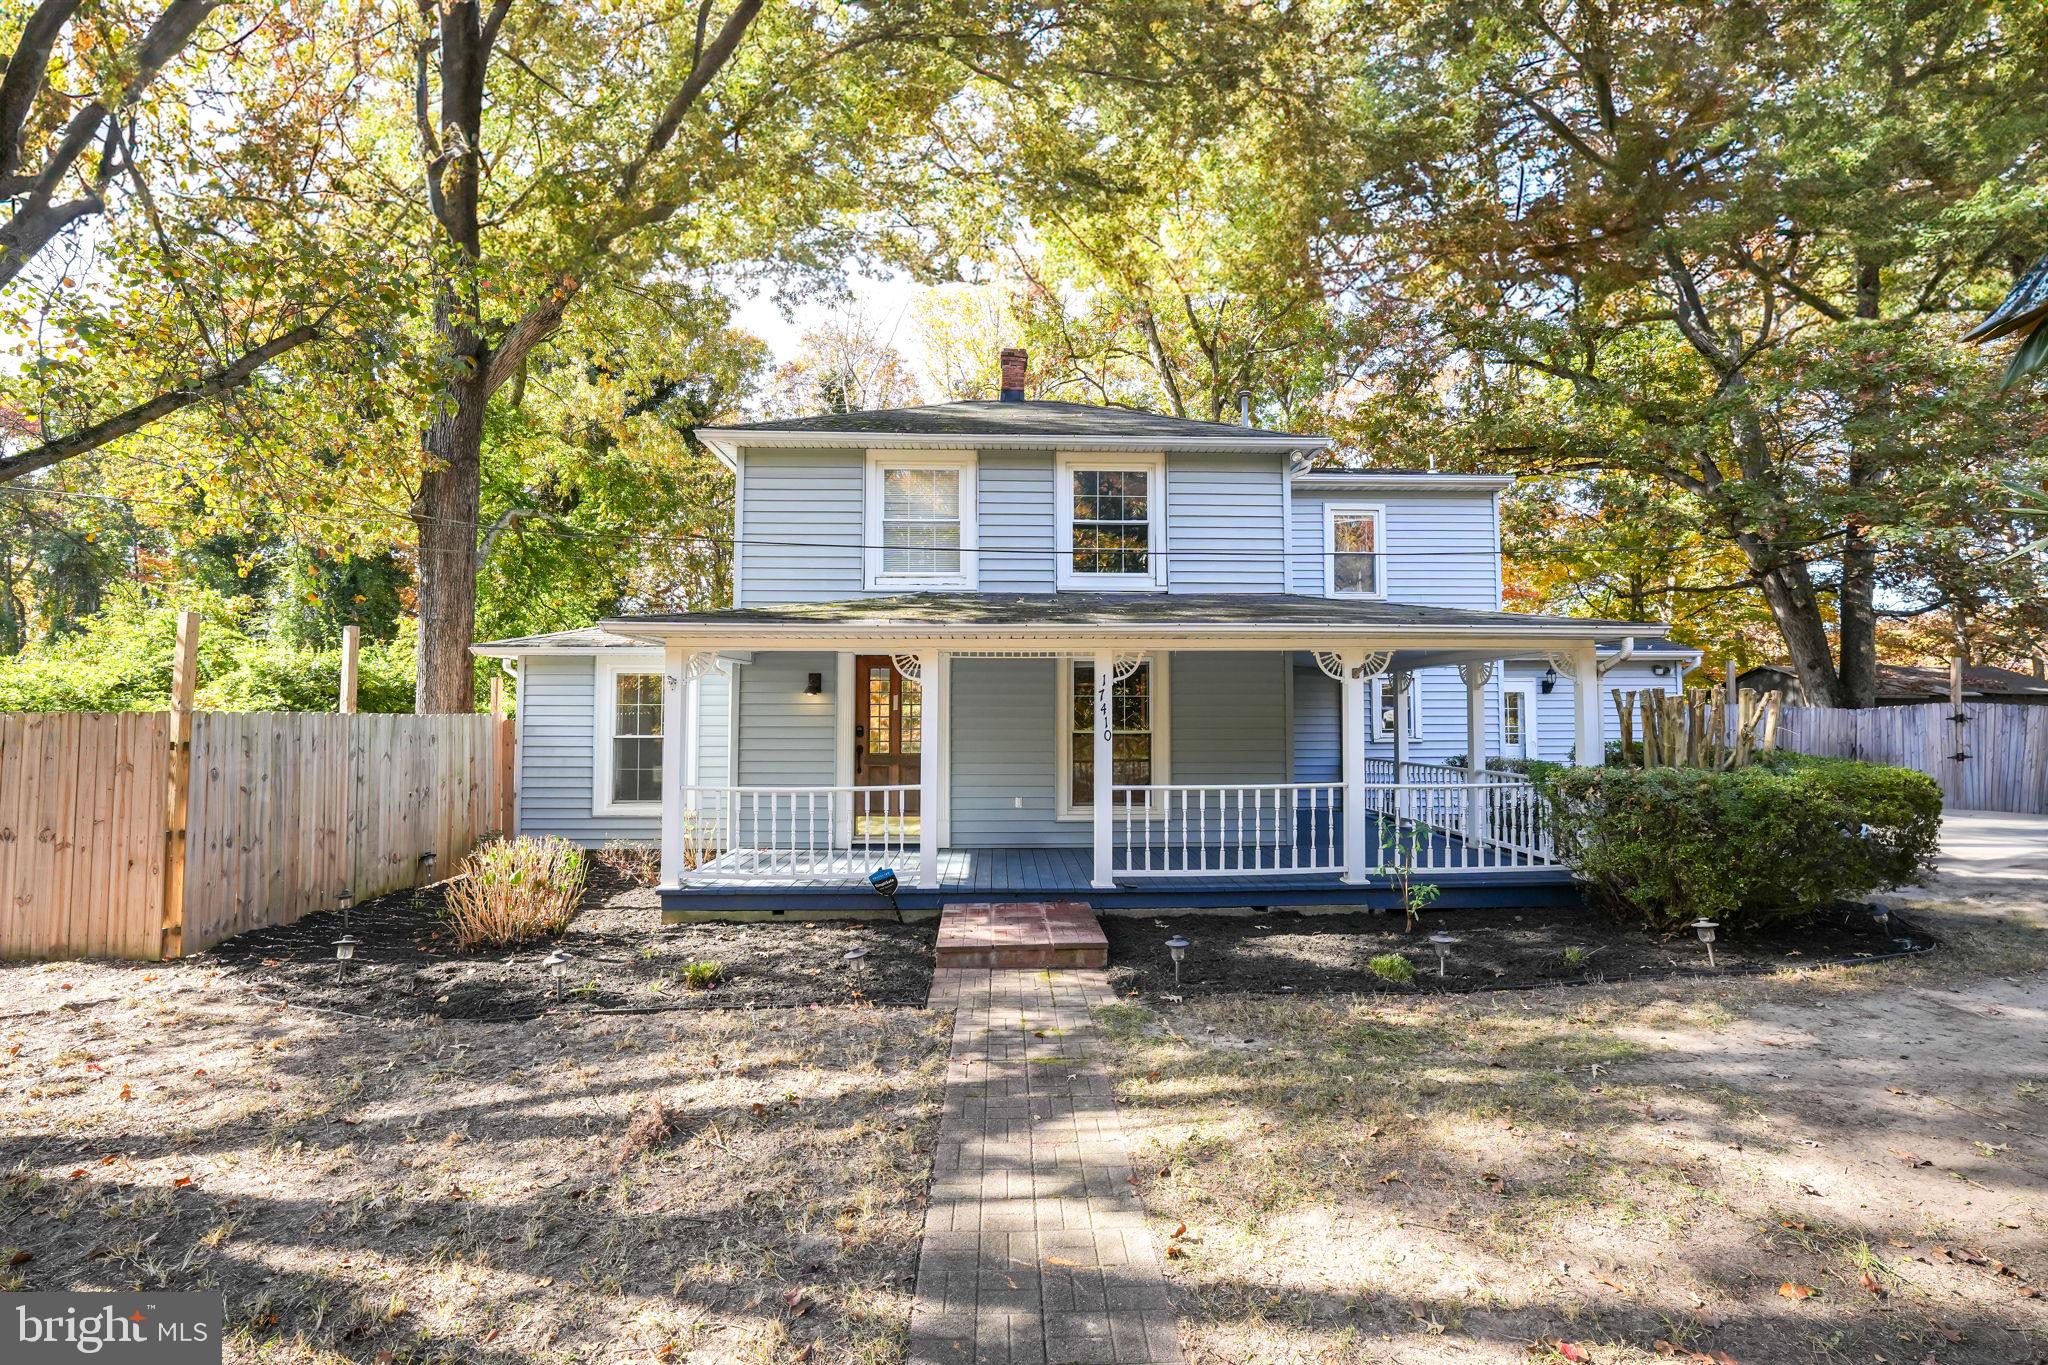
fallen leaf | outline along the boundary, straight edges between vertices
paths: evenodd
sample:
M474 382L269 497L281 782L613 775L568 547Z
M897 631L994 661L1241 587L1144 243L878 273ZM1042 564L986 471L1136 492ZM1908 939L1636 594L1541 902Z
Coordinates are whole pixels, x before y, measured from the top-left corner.
M23 1250L13 1253L8 1262L11 1267L26 1264L34 1259L33 1253Z
M1908 1151L1888 1147L1887 1151L1910 1168L1920 1168L1932 1166L1932 1162Z
M1804 1300L1814 1296L1819 1292L1815 1287L1788 1281L1781 1283L1778 1289L1779 1296L1797 1300Z
M1169 1236L1176 1239L1185 1236L1187 1229L1185 1222L1180 1222Z
M173 1184L174 1188L183 1188L193 1184L193 1178L189 1176L181 1176L174 1179Z
M1860 1276L1860 1282L1864 1288L1872 1294L1881 1298L1887 1296L1887 1292L1883 1285L1870 1272L1866 1271Z
M1605 1275L1595 1275L1596 1280L1617 1293L1626 1292L1623 1286L1611 1278Z
M1170 1259L1182 1259L1186 1255L1184 1248L1177 1243L1170 1243L1165 1249L1165 1258Z
M1048 1255L1043 1258L1045 1264L1065 1268L1078 1268L1082 1263L1055 1255Z
M1909 1093L1902 1088L1888 1085L1885 1088L1889 1094L1903 1096Z
M81 1168L71 1172L69 1178L74 1180L86 1177L87 1172Z
M1402 1173L1399 1171L1394 1171L1382 1175L1377 1178L1377 1183L1384 1185L1402 1180Z

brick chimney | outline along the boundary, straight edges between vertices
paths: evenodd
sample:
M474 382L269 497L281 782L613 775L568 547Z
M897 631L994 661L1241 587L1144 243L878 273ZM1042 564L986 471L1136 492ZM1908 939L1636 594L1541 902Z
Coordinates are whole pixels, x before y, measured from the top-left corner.
M1000 353L1001 378L1000 383L1000 399L1006 402L1023 402L1028 362L1027 352L1020 348L1005 348Z

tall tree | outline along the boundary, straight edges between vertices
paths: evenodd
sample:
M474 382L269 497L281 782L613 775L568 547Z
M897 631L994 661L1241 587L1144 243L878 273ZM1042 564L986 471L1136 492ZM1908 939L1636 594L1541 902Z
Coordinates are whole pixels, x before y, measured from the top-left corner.
M1347 66L1344 133L1316 173L1331 219L1323 250L1332 288L1381 292L1393 281L1454 357L1443 383L1470 436L1549 472L1618 471L1655 481L1700 509L1702 527L1740 553L1810 694L1853 706L1873 699L1876 624L1887 575L1928 525L1963 517L1987 466L2032 458L2031 429L1952 345L1954 311L1977 300L2038 231L2038 214L1985 187L2038 181L2048 161L2031 109L2048 93L2048 16L2029 3L1813 0L1757 6L1605 0L1453 5L1422 2L1356 11L1340 61Z
M246 391L279 359L317 339L343 288L288 263L318 262L322 253L305 249L328 177L321 158L295 156L320 142L337 96L353 84L344 45L307 41L321 24L335 37L352 32L362 17L303 0L282 0L261 13L212 23L224 0L171 0L155 7L110 0L44 0L10 8L12 46L0 71L0 304L12 341L5 399L40 421L40 438L0 454L1 483L109 445L171 416Z
M515 6L508 0L420 0L412 85L421 186L434 229L428 320L438 353L439 390L421 438L425 464L411 512L419 551L419 706L422 711L468 710L473 704L470 646L475 615L483 438L488 407L580 299L631 285L650 271L686 272L733 262L817 263L865 214L879 210L899 173L891 157L924 128L970 67L1009 63L1016 38L999 10L938 4L860 9L817 0L764 7L759 0L670 0L620 13L586 6Z

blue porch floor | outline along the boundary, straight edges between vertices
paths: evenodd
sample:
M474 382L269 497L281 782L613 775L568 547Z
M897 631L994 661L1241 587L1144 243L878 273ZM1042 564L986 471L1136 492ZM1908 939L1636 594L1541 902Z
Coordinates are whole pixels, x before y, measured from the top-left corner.
M915 887L914 859L896 868L903 883L897 900L905 910L936 910L949 903L996 898L1073 900L1099 909L1335 905L1399 908L1399 896L1382 876L1363 886L1345 885L1336 873L1268 873L1247 876L1224 872L1130 878L1109 891L1091 887L1092 855L1088 848L993 847L943 850L940 854L940 887L930 891ZM756 875L727 873L727 879L660 890L665 911L886 911L886 903L864 884L871 860L853 857L816 875L796 877L765 867ZM1414 881L1439 887L1436 905L1445 908L1578 905L1581 896L1568 871L1562 867L1514 865L1415 873Z

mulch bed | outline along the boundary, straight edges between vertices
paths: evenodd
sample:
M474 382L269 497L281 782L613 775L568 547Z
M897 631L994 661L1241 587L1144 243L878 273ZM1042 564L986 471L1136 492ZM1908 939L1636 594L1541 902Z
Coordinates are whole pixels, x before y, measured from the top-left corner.
M786 921L739 924L694 924L662 929L656 893L596 863L583 905L563 938L501 949L458 950L442 921L439 888L382 897L352 910L346 930L361 942L347 978L337 981L333 942L344 933L340 912L319 912L294 923L254 931L219 944L204 957L294 1003L380 1018L526 1020L553 1011L767 1008L854 1004L923 1007L930 991L936 923ZM690 962L718 962L719 984L695 991L686 986L680 972ZM557 945L572 956L558 1001L543 960ZM869 952L851 969L842 956L857 945Z
M1112 983L1122 995L1155 997L1225 994L1456 993L1708 973L1704 949L1692 934L1665 939L1618 925L1589 909L1432 910L1410 934L1400 914L1291 912L1103 916ZM1930 949L1933 940L1895 914L1886 932L1864 906L1846 906L1747 941L1715 943L1716 975L1749 974ZM1368 960L1391 952L1407 956L1416 971L1413 983L1392 982L1368 969ZM1190 941L1177 987L1165 941L1177 933ZM1437 951L1426 939L1437 931L1458 936L1439 979Z

